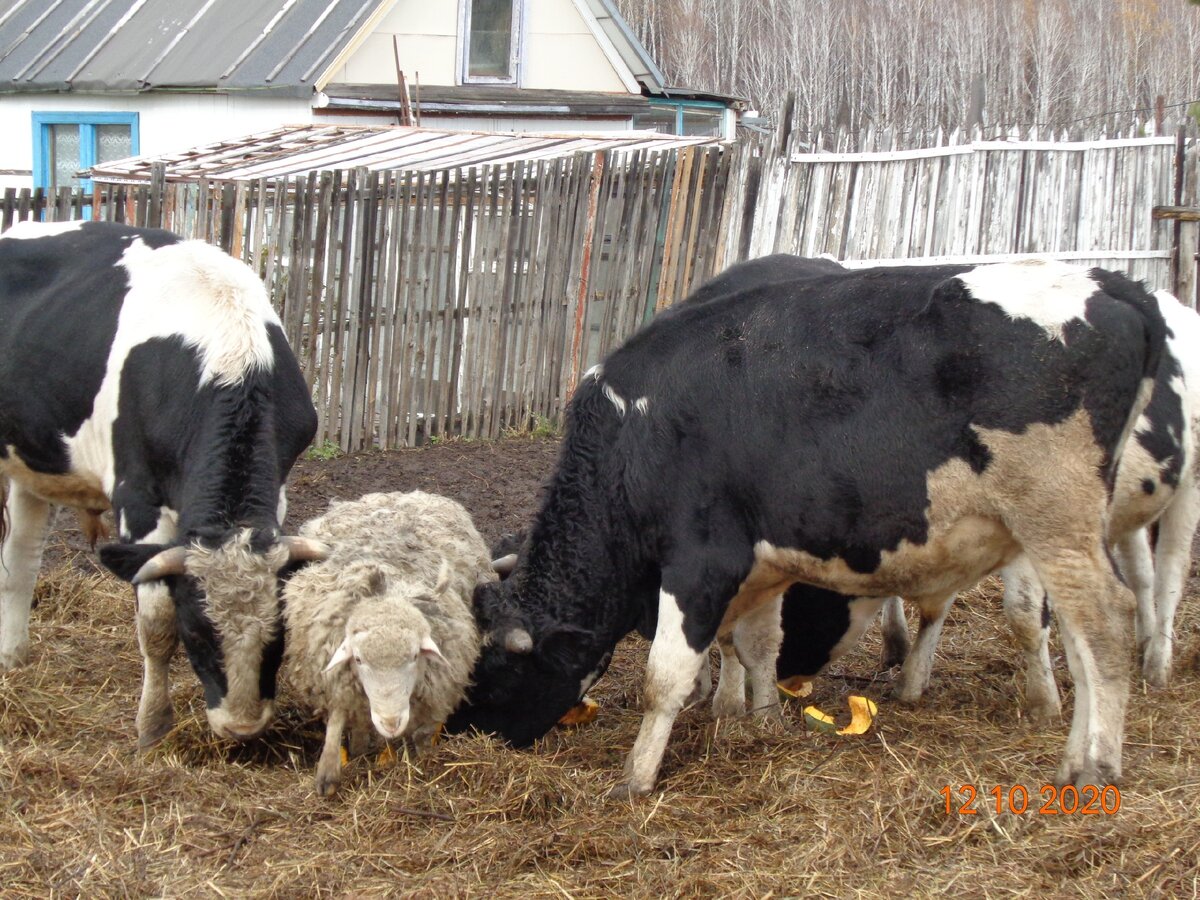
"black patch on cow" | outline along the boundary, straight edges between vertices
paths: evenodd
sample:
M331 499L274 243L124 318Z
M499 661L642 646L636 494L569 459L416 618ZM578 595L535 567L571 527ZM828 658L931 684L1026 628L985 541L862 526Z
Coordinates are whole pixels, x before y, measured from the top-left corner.
M1165 328L1153 298L1121 276L1105 274L1106 287L1086 302L1086 319L1066 323L1063 342L1050 338L1040 324L973 297L958 275L973 267L947 266L823 272L783 281L751 280L676 307L640 331L604 361L601 377L584 379L571 401L559 463L528 544L511 578L477 597L482 622L498 623L497 636L516 620L534 637L571 625L583 631L573 654L553 661L538 654L511 654L498 639L484 650L474 676L476 686L452 722L456 728L481 727L525 743L546 729L577 700L579 678L656 604L655 583L681 603L686 642L699 653L708 647L731 599L754 565L754 548L761 542L842 561L859 573L875 572L885 552L927 541L928 475L955 459L980 472L992 461L983 430L1022 433L1035 424L1054 425L1085 409L1105 458L1112 459L1144 377L1156 371ZM606 395L606 389L627 403L648 397L648 414L621 414ZM736 337L737 366L731 366L730 347Z
M154 247L180 241L169 232L87 222L76 229L32 239L0 239L0 385L0 449L12 445L33 471L54 474L67 473L69 461L61 434L74 435L93 412L93 402L102 382L129 279L119 261L135 236Z
M1041 625L1043 629L1049 629L1051 622L1051 611L1049 598L1049 594L1044 591L1041 610Z
M831 652L843 638L850 626L850 601L854 598L835 592L804 584L794 584L785 592L781 618L784 635L776 667L778 680L799 676L810 678L820 673L831 660Z
M1183 403L1173 384L1174 379L1182 377L1182 369L1179 362L1171 352L1164 352L1162 356L1151 397L1144 413L1146 425L1135 432L1135 439L1159 465L1159 478L1164 485L1173 488L1178 486L1185 462L1183 449L1180 442L1185 430ZM1147 490L1145 481L1142 488L1150 495L1154 490Z

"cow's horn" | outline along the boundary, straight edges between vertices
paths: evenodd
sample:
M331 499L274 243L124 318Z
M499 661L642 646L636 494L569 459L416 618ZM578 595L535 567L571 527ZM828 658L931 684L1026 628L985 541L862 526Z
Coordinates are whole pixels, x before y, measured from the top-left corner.
M533 642L529 632L522 628L512 628L505 633L503 640L505 648L510 652L518 654L527 654L531 652L533 648Z
M517 554L513 553L499 558L492 561L492 566L495 572L502 577L507 577L514 569L518 558Z
M322 561L328 558L331 552L331 548L323 542L307 538L292 536L285 536L281 540L288 550L290 562Z
M181 575L185 573L185 564L187 552L184 547L177 546L163 550L147 561L138 571L133 578L131 583L135 586L164 578L171 575Z

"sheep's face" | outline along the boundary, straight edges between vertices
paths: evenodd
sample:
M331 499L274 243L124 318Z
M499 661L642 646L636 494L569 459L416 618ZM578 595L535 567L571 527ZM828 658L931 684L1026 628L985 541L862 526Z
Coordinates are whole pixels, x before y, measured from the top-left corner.
M409 723L411 697L422 675L423 665L443 659L436 644L428 633L419 636L410 632L398 634L392 629L374 630L355 630L348 627L346 636L327 666L327 672L341 665L349 665L362 687L368 701L374 726L385 739L395 739L405 732Z

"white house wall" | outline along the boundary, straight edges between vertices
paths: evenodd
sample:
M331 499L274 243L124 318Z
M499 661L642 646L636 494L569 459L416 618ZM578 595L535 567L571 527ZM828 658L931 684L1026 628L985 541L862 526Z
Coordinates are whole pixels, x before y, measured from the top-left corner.
M32 186L33 145L32 112L139 112L140 154L155 155L177 151L287 125L310 124L313 117L309 101L297 98L272 98L259 96L173 93L133 95L29 94L6 94L0 100L0 134L11 136L0 142L0 170L15 170L21 174L0 174L0 188Z
M410 81L418 75L422 84L452 86L458 84L458 52L459 0L400 0L328 83L369 84L396 84L396 51L393 44L398 37L400 67ZM523 88L615 92L629 92L572 0L525 0L525 17L519 87Z

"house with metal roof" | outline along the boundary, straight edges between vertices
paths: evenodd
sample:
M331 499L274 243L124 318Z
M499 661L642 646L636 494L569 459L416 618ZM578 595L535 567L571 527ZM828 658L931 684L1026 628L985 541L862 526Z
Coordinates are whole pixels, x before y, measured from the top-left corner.
M158 156L286 126L420 124L442 130L571 133L632 130L731 138L741 102L734 98L671 87L609 0L0 0L0 187L63 187L79 183L78 171L141 153Z

